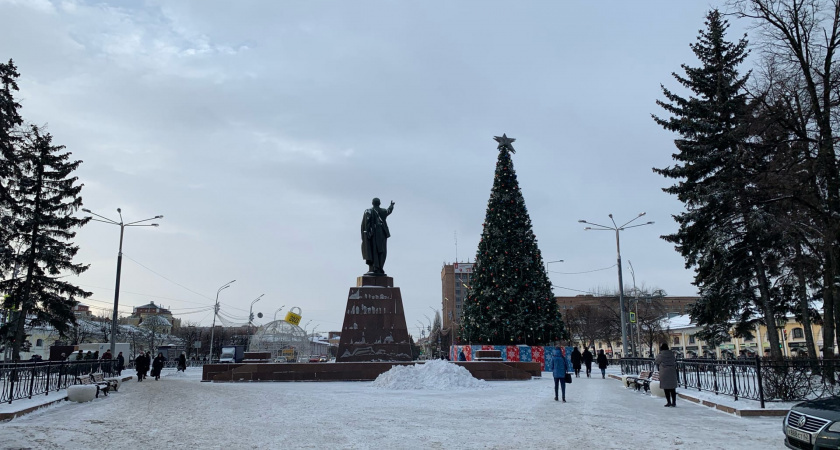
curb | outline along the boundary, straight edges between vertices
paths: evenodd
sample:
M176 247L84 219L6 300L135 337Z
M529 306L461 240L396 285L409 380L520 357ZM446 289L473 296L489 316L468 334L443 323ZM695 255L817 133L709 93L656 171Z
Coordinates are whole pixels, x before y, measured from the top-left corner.
M13 419L27 414L49 406L67 399L67 395L66 393L55 399L46 403L34 406L13 412L5 413L0 413L0 421L8 421Z
M706 400L702 400L683 393L677 393L678 397L696 404L719 410L740 417L778 417L785 416L789 411L789 409L739 409ZM607 374L609 378L621 381L621 377L611 374Z

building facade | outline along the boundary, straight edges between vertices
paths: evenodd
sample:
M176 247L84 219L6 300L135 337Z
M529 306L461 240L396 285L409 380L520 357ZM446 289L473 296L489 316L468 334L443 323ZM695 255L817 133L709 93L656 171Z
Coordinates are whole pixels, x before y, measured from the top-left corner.
M442 327L445 333L456 337L463 311L463 306L467 296L468 286L470 286L475 263L456 263L450 264L444 264L441 272L442 292Z
M669 317L688 314L690 306L697 301L701 297L693 296L669 296L655 297L641 296L637 298L626 295L624 301L629 311L633 311L634 303L641 302L656 301L660 303ZM555 297L561 313L566 310L570 310L580 306L585 306L597 307L605 305L612 305L617 308L619 304L619 296L597 296L587 294L567 297L559 296Z
M161 322L162 326L158 332L166 334L171 333L172 328L179 328L181 320L173 317L169 310L151 302L149 304L136 307L134 307L132 315L126 318L122 319L122 322L129 325L139 326L147 319L152 316L159 318L165 319L166 322Z
M767 327L760 324L756 325L753 331L754 337L749 339L732 337L715 347L695 337L695 334L702 329L692 322L687 315L674 317L666 321L669 337L669 345L674 352L685 358L700 357L731 358L740 355L742 351L748 356L764 356L769 353L770 344ZM783 356L792 357L807 355L805 333L803 325L795 320L794 316L788 316L784 325L778 329L780 343ZM820 357L823 343L822 334L822 326L814 324L811 326L817 352Z

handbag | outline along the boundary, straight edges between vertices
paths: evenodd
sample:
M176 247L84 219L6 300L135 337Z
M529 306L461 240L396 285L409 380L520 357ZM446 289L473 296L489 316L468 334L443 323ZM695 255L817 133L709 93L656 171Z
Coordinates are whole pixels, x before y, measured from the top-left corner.
M572 378L571 373L568 373L568 371L565 375L565 383L570 384L572 383Z

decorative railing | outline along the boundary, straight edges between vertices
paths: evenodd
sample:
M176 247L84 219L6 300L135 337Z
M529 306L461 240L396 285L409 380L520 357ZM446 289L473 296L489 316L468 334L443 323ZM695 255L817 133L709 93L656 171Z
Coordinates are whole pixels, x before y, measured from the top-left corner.
M685 389L710 392L721 395L731 396L736 400L743 398L760 401L763 409L766 402L796 401L840 395L840 361L830 360L790 358L780 360L756 357L747 359L681 359L677 361L679 386ZM620 363L622 374L637 374L641 372L655 370L653 358L623 358Z
M71 361L55 362L51 361L37 362L0 363L0 403L10 403L15 400L30 399L37 395L47 395L51 392L59 391L77 383L77 377L88 375L97 372L102 372L107 378L115 375L116 361L112 360L80 361Z

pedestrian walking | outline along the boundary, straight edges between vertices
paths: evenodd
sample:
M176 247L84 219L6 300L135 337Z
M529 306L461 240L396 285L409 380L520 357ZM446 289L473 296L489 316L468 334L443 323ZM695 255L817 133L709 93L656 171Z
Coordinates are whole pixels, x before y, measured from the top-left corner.
M654 363L658 367L659 373L660 387L665 391L667 402L665 407L676 407L676 389L678 385L678 376L676 368L676 358L672 351L668 347L667 343L660 344L660 352Z
M137 373L138 382L142 382L146 370L145 365L145 361L146 355L142 352L136 356L134 361L135 365L135 369Z
M187 363L186 356L184 352L183 351L179 357L178 366L178 370L184 372L185 372Z
M571 369L571 366L563 353L563 351L558 342L553 352L553 367L554 387L555 395L554 400L558 402L558 387L560 387L562 394L562 402L566 402L565 396L566 388L566 378Z
M579 377L581 366L582 356L580 352L576 346L573 349L571 356L571 360L575 375L575 377Z
M152 366L152 375L156 380L160 380L160 376L164 363L166 359L160 351L159 353L154 359Z
M608 360L605 354L603 349L602 349L598 351L597 362L598 366L601 371L602 375L602 379L605 379L605 371L608 365Z
M117 358L116 371L118 376L122 375L121 374L121 372L125 367L125 360L123 355L122 352L119 352Z
M593 354L590 352L588 346L582 355L583 362L585 366L586 370L586 378L590 378L593 359Z

